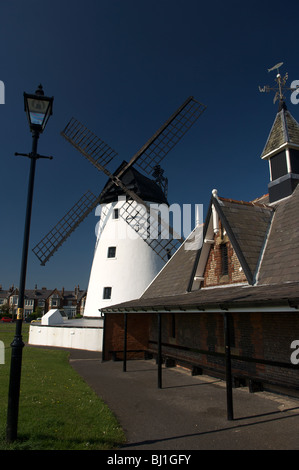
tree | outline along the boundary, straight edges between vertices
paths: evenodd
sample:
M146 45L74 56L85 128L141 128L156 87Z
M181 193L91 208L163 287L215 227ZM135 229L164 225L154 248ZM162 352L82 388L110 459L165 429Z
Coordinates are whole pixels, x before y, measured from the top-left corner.
M5 316L9 316L9 317L13 316L11 314L11 309L9 305L9 303L5 303L0 306L0 315L1 317Z

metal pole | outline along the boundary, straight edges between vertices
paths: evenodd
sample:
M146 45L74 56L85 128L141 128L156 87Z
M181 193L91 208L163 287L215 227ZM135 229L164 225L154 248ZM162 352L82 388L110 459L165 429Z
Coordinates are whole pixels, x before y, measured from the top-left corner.
M19 408L20 385L21 377L22 353L24 345L22 338L22 327L24 307L25 286L27 266L29 239L31 218L35 171L37 156L37 144L39 136L39 132L35 131L33 133L32 152L30 156L31 161L28 188L24 234L19 289L17 317L15 334L12 344L10 376L8 400L7 423L6 435L9 442L13 442L17 437L18 414Z
M224 324L225 346L225 352L226 374L226 383L227 405L227 420L233 420L233 404L232 387L232 383L231 360L230 337L229 319L229 315L226 311L224 314Z
M123 362L123 372L126 372L127 353L127 313L124 313L124 345Z
M162 337L161 333L162 321L161 313L158 313L158 388L162 389Z

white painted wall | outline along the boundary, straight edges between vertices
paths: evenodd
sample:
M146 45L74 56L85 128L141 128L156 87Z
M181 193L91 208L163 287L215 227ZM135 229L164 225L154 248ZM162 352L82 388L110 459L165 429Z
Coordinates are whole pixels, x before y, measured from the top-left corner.
M44 326L36 324L31 324L29 331L29 344L33 345L44 346L60 347L74 349L80 349L94 351L102 351L103 333L103 328L79 328L63 326Z
M42 317L41 322L42 325L52 325L63 324L63 318L61 315L59 310L57 309L51 309Z
M147 287L162 268L165 263L148 245L128 224L121 216L117 219L113 219L113 209L120 208L123 202L118 201L103 205L101 220L98 225L99 231L94 254L90 277L84 314L85 317L99 317L101 308L127 301L139 298ZM103 291L104 287L112 287L112 292L111 299L103 299ZM107 258L109 246L116 246L116 258Z

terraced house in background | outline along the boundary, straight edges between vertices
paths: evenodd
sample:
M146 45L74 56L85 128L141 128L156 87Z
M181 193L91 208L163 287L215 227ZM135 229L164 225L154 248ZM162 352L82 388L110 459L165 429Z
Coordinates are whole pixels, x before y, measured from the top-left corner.
M28 318L33 312L38 312L42 316L51 309L63 309L68 318L72 318L78 315L83 315L86 297L86 291L77 286L72 290L66 290L63 288L60 290L56 289L47 289L46 287L38 288L36 284L35 289L25 289L24 319ZM9 312L12 316L16 316L18 301L18 289L12 285L8 290L3 290L0 284L0 306L9 306Z

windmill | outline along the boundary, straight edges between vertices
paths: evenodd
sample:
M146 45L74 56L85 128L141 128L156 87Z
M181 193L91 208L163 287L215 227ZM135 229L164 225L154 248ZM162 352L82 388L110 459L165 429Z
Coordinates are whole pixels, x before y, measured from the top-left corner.
M184 239L174 233L169 224L162 219L160 215L150 210L151 194L145 201L143 192L136 190L136 180L143 181L146 188L150 186L160 189L166 200L167 188L167 180L163 175L160 163L196 121L206 108L205 106L190 96L130 160L121 164L116 171L109 170L109 165L117 155L114 150L76 119L72 118L61 134L66 140L100 171L108 177L108 182L97 197L89 189L80 199L42 240L32 250L44 266L47 262L72 233L95 208L101 204L102 211L87 296L87 303L92 284L94 284L94 296L99 298L99 281L92 282L92 278L99 278L93 272L103 271L96 260L101 238L108 228L117 208L121 219L138 235L135 240L142 241L147 247L142 250L146 253L145 258L139 254L139 263L149 263L149 254L155 260L149 276L153 278L169 258L169 254L175 252ZM149 238L149 228L151 224L156 224L156 238ZM167 240L160 235L165 229L169 230L171 236ZM103 296L111 300L111 287L108 282L104 288L110 288L110 298L108 289ZM142 174L154 175L155 181ZM116 208L116 199L122 202ZM161 264L157 263L157 258L161 259ZM147 284L150 279L144 279ZM97 316L99 308L95 309ZM131 173L131 180L127 178ZM125 251L129 251L128 244Z

